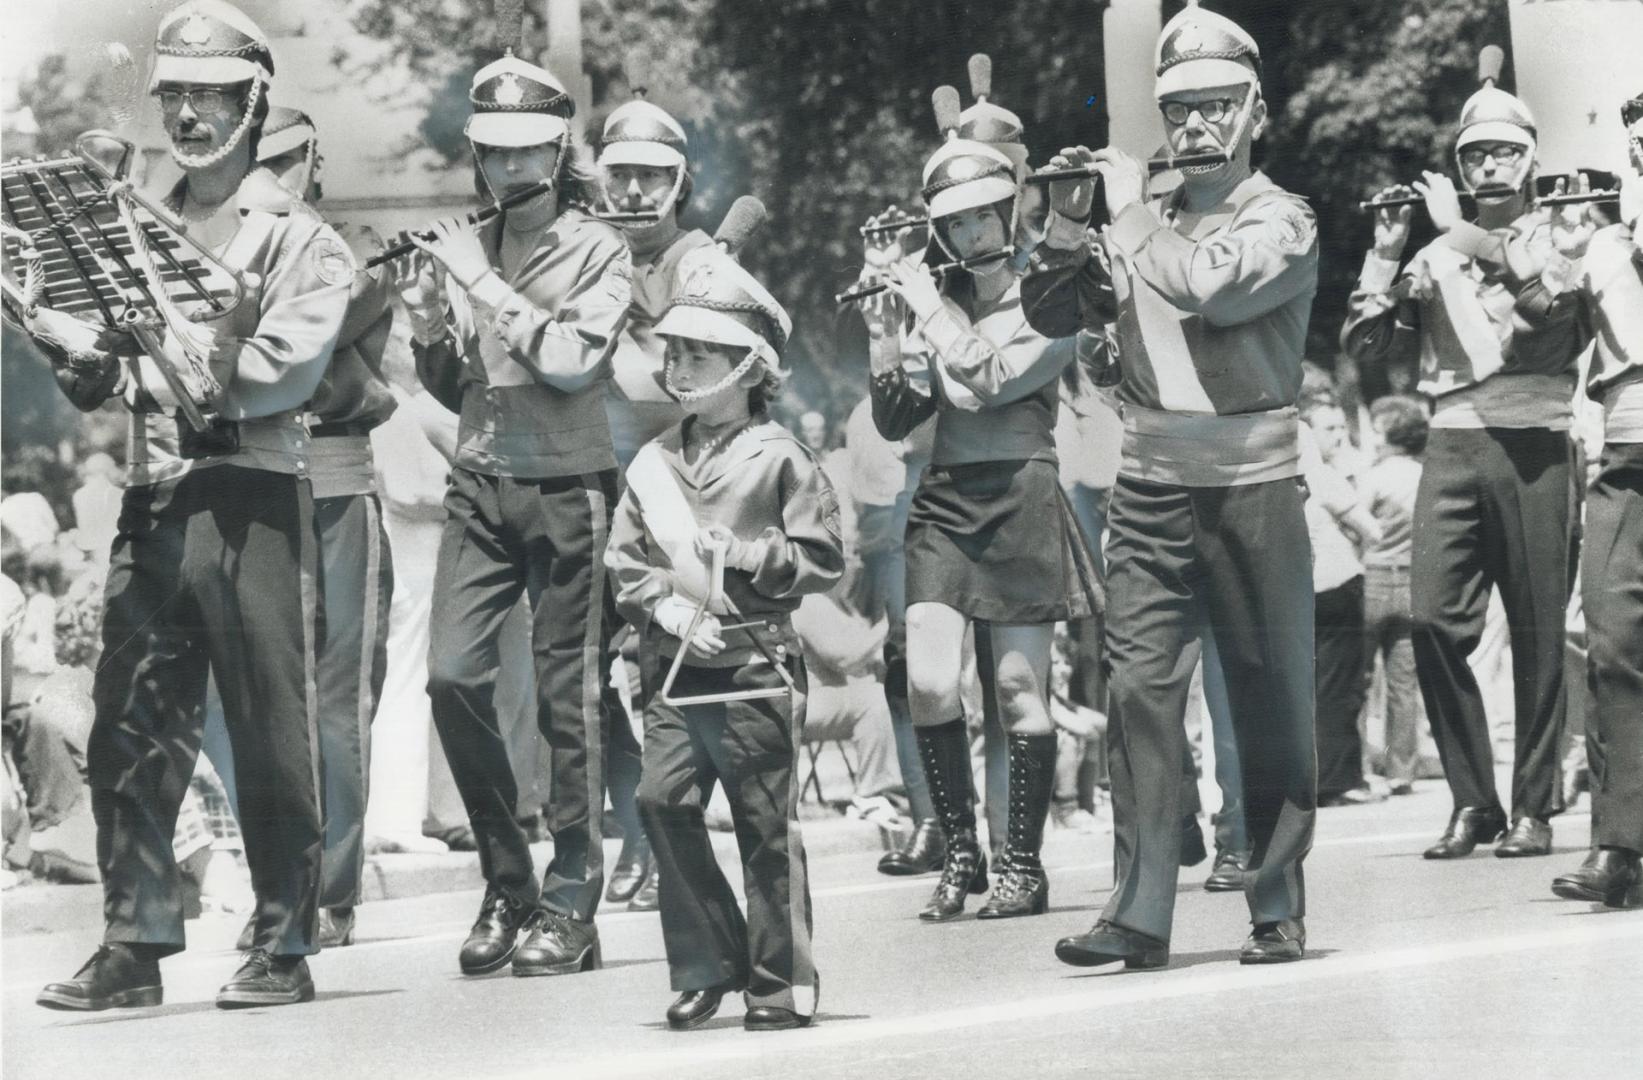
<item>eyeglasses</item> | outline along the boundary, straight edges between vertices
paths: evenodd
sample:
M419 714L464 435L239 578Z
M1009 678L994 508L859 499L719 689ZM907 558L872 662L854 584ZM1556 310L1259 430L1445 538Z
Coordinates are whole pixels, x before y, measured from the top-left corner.
M1206 123L1217 123L1226 117L1238 104L1237 100L1220 98L1196 102L1167 101L1160 104L1160 108L1166 120L1172 125L1181 126L1187 122L1192 112L1197 111Z
M174 114L180 111L183 102L187 101L193 111L199 115L214 114L221 111L229 98L229 92L218 88L197 88L184 91L160 89L152 95L157 99L163 112L167 114Z
M1482 165L1486 158L1492 158L1496 164L1509 165L1516 163L1525 155L1524 147L1505 143L1487 147L1469 147L1461 151L1459 157L1461 164L1468 168L1475 168Z

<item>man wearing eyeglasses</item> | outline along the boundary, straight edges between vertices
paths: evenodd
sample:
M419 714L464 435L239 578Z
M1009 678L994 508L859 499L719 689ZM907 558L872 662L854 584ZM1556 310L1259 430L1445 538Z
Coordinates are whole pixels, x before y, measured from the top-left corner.
M1241 878L1253 926L1239 957L1246 964L1299 960L1305 946L1303 860L1311 845L1316 798L1313 696L1313 598L1310 545L1303 510L1296 397L1318 259L1315 217L1305 203L1250 167L1251 146L1265 128L1258 48L1247 32L1223 17L1192 5L1165 25L1157 47L1158 95L1173 155L1222 154L1223 163L1184 167L1182 186L1161 197L1147 198L1147 165L1116 149L1062 151L1049 167L1093 166L1104 181L1112 223L1098 235L1085 227L1094 194L1092 181L1052 183L1050 225L1022 288L1028 322L1041 333L1060 337L1114 323L1122 359L1118 396L1125 430L1109 512L1106 651L1110 664L1109 762L1113 785L1117 884L1095 928L1059 941L1055 952L1066 964L1150 968L1166 965L1183 836L1182 811L1197 795L1183 774L1185 705L1203 626L1211 626L1224 673L1242 778L1250 861Z
M1546 275L1565 280L1590 235L1577 207L1551 211L1534 207L1536 123L1524 103L1488 79L1463 107L1455 157L1461 179L1476 205L1476 221L1465 221L1455 183L1430 170L1414 186L1441 235L1398 270L1413 208L1378 209L1374 235L1342 333L1342 348L1360 364L1398 364L1419 357L1420 390L1434 397L1434 411L1414 513L1411 576L1413 642L1418 678L1453 799L1452 818L1440 839L1423 853L1427 859L1456 859L1498 839L1497 857L1546 856L1551 850L1550 818L1563 810L1558 748L1565 724L1564 625L1575 555L1576 450L1569 436L1578 357L1591 338L1574 304L1524 306L1523 292ZM1480 642L1491 586L1500 589L1510 629L1515 685L1516 740L1509 822L1496 788L1493 751L1482 694L1467 661Z
M160 344L197 408L215 420L201 433L177 418L181 402L150 357L121 335L42 309L29 327L61 366L60 384L77 407L90 410L119 395L131 411L127 485L110 570L87 764L104 892L105 942L72 979L47 985L36 998L45 1007L78 1010L157 1005L163 996L158 960L185 947L182 902L171 837L200 746L207 674L217 678L234 755L240 817L257 905L252 946L216 1000L224 1008L290 1004L314 998L305 956L314 952L322 836L314 730L317 549L303 409L323 377L347 308L355 263L336 234L254 162L274 65L266 35L241 12L220 0L188 0L160 21L152 86L182 179L165 200L198 240L244 278L244 300L210 323L173 323Z

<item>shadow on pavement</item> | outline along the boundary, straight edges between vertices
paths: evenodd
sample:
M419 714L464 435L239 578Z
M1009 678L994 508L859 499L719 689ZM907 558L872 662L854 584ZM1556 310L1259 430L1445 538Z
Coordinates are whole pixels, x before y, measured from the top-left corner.
M230 1012L255 1015L267 1012L271 1008L283 1009L289 1006L267 1006L219 1011L214 1001L206 1000L163 1005L150 1008L111 1010L80 1020L49 1026L73 1028L152 1019L160 1017L181 1016L201 1013ZM314 1004L405 993L404 989L383 989L366 991L327 991L316 993Z

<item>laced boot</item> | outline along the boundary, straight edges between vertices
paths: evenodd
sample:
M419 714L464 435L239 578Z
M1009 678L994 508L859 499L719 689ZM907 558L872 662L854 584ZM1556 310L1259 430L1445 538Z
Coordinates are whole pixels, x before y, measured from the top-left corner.
M1009 790L1007 834L1004 855L993 891L985 905L977 913L977 919L992 919L1044 914L1047 910L1049 886L1040 856L1044 828L1053 792L1055 773L1056 739L1055 734L1031 735L1010 734L1008 738Z
M955 720L939 725L917 727L916 735L935 810L947 838L941 878L929 901L918 917L924 921L937 922L951 920L961 914L967 894L986 892L986 859L978 843L968 744L963 720Z

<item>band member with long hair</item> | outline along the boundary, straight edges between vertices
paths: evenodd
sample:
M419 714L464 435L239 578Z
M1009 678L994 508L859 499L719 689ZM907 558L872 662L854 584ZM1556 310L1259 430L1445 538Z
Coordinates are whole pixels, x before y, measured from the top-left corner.
M1183 776L1185 705L1202 627L1209 626L1223 671L1242 782L1249 861L1242 878L1252 929L1239 958L1247 964L1298 960L1305 950L1303 860L1311 845L1315 806L1312 555L1303 512L1296 408L1308 317L1317 282L1317 226L1306 204L1251 167L1251 146L1266 126L1258 50L1252 37L1230 20L1193 5L1165 24L1156 46L1157 96L1173 154L1221 154L1223 162L1184 167L1182 184L1164 196L1147 197L1147 165L1116 148L1064 150L1049 163L1055 169L1084 166L1100 173L1112 222L1100 236L1087 230L1094 182L1071 180L1051 184L1049 229L1022 288L1029 320L1041 332L1062 336L1116 322L1121 359L1122 458L1108 516L1106 646L1110 667L1109 762L1113 785L1117 883L1099 920L1089 932L1058 941L1056 955L1069 964L1152 968L1167 965L1182 841L1182 809L1195 801Z
M608 743L620 736L603 685L614 612L601 561L616 493L616 462L604 407L610 352L628 306L629 254L620 236L576 204L590 194L587 174L572 160L570 95L552 74L509 51L473 77L467 134L474 147L479 186L493 200L551 180L553 187L476 228L454 218L434 224L432 239L414 239L429 259L400 265L420 379L435 397L462 417L434 588L428 683L435 723L476 837L486 888L479 917L459 953L462 972L481 975L511 963L515 976L562 974L598 968L602 960L594 917L604 884L601 836ZM515 818L517 790L493 700L498 671L498 634L522 592L531 603L538 725L550 756L553 858L538 886L525 833Z
M320 549L323 635L318 655L319 745L325 814L318 943L326 949L352 944L356 906L363 896L364 836L372 726L386 673L388 616L393 592L392 559L376 488L370 432L392 415L398 404L382 370L382 356L394 328L393 281L386 267L357 271L351 284L349 307L326 374L307 409L310 450L310 471ZM323 196L323 160L313 119L299 110L273 105L258 144L258 160L296 197L317 208ZM383 248L380 238L367 226L332 222L360 266Z
M891 261L878 273L887 292L865 308L871 342L874 417L884 437L898 440L933 414L937 417L932 458L911 501L906 534L907 672L910 706L931 797L946 839L942 876L919 918L944 922L960 915L967 895L987 890L986 859L978 845L966 728L959 694L964 636L971 627L986 707L1000 717L1009 735L1008 818L996 885L977 917L994 918L1041 914L1048 909L1048 883L1039 854L1053 788L1056 739L1048 710L1048 676L1055 622L1092 615L1100 588L1085 542L1059 484L1053 435L1059 399L1058 375L1075 358L1072 341L1050 342L1025 324L1017 273L1010 263L1019 194L1014 163L991 146L956 137L956 108L938 94L938 124L950 137L925 165L923 189L937 249L953 260L984 259L971 270L950 272L939 283L920 259Z
M1619 906L1643 903L1643 609L1643 251L1638 240L1643 223L1643 93L1621 107L1628 131L1630 172L1622 177L1620 221L1597 230L1586 247L1577 275L1565 279L1578 295L1596 334L1587 392L1605 411L1605 442L1599 471L1587 494L1582 596L1588 633L1588 681L1594 706L1587 733L1594 774L1590 852L1580 867L1555 879L1551 887L1558 896ZM1520 298L1520 307L1565 302L1570 293L1549 290L1544 277Z
M645 744L639 805L659 870L662 924L673 989L681 994L666 1013L673 1029L694 1028L714 1015L725 993L745 991L749 1031L808 1026L820 988L811 949L811 905L797 811L800 792L795 766L804 722L805 669L790 617L804 594L827 590L843 575L844 559L837 501L818 461L766 412L781 382L780 353L792 328L786 312L753 276L717 249L690 261L676 299L655 329L666 341L665 384L689 415L643 449L631 465L605 560L619 585L619 605L641 635L640 655L645 685ZM740 853L748 907L745 920L713 853L702 812L716 781L729 801ZM715 547L722 552L722 585L715 589L711 564ZM671 694L664 694L666 675L676 668ZM704 607L718 593L723 604Z
M355 262L335 232L255 161L274 65L267 36L240 11L221 0L188 0L160 20L152 85L182 178L165 201L201 242L258 289L218 322L193 326L165 333L158 358L51 309L39 309L29 327L60 364L59 381L74 404L87 411L118 395L131 411L127 486L109 570L102 656L94 686L96 713L85 754L104 890L105 942L73 979L46 986L37 1001L51 1008L87 1010L159 1004L163 993L157 960L185 948L183 902L171 835L201 744L207 675L216 676L234 753L240 823L258 906L249 951L216 1002L224 1008L290 1004L315 996L305 957L315 951L322 838L314 705L318 564L303 408L324 376L347 307ZM185 374L202 354L216 388L182 377L183 402L155 365L168 362ZM175 414L187 405L216 418L204 432L183 426Z
M1342 346L1360 365L1407 363L1418 352L1421 390L1435 399L1415 513L1411 568L1412 638L1419 681L1453 801L1453 814L1441 838L1424 852L1426 859L1456 859L1504 836L1494 853L1502 857L1547 855L1551 849L1551 817L1564 809L1558 753L1565 723L1564 626L1575 560L1575 447L1570 437L1577 359L1590 339L1574 303L1518 311L1514 301L1539 276L1558 246L1584 245L1585 238L1555 224L1553 212L1534 207L1536 123L1523 101L1497 87L1499 49L1485 49L1484 85L1464 104L1454 155L1462 181L1476 199L1477 221L1465 221L1454 182L1430 170L1415 186L1441 235L1398 270L1409 233L1412 207L1377 210L1374 249L1367 254L1342 333ZM1478 647L1492 586L1500 590L1511 636L1517 724L1509 823L1496 789L1494 758L1482 693L1466 659Z

